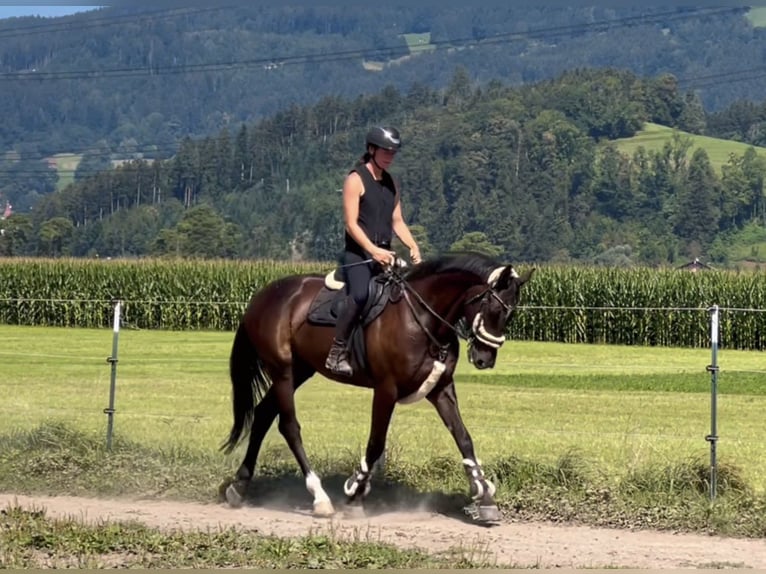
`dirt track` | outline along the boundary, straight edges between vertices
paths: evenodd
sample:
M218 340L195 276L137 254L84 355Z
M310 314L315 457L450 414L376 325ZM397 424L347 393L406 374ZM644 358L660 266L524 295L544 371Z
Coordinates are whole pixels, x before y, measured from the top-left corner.
M428 510L403 511L395 509L379 512L363 518L350 519L339 513L331 519L315 519L303 508L268 508L247 506L234 510L223 504L203 504L168 501L109 500L71 497L53 497L0 494L0 506L4 508L15 502L25 507L44 508L51 517L68 517L92 522L134 520L162 529L213 529L233 527L286 537L331 530L337 536L388 542L404 547L416 546L431 552L439 552L458 546L495 556L499 564L518 567L565 568L602 568L611 567L664 569L671 568L766 568L766 541L642 531L638 532L536 523L506 523L490 527L477 526L455 517Z

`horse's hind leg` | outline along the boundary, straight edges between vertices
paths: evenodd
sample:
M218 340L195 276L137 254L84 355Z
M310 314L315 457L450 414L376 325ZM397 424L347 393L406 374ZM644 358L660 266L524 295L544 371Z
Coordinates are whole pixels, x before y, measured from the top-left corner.
M360 467L344 484L344 491L347 497L346 503L349 508L355 510L360 509L365 497L369 494L371 475L376 463L380 461L385 449L386 439L391 419L396 403L396 394L383 384L374 390L370 433L365 455L361 460Z
M473 502L466 510L474 519L483 522L497 522L500 518L500 513L494 500L495 488L494 484L485 477L479 460L476 458L472 439L462 420L458 407L454 381L428 396L428 400L434 405L440 417L452 435L463 458L463 465L470 484L470 492Z
M227 501L230 505L236 507L242 504L248 488L253 478L256 464L264 438L279 413L275 388L273 384L255 408L249 435L248 449L237 472L235 481L228 485L225 493ZM311 369L294 368L291 380L293 394L313 373Z
M271 387L260 402L256 406L253 413L253 421L251 426L247 451L241 464L236 474L236 480L227 486L225 493L227 501L231 506L237 507L242 504L247 490L254 475L254 471L258 455L264 438L278 413L273 387Z
M286 374L275 378L272 386L279 414L278 428L296 459L304 476L307 489L314 496L313 505L314 516L330 516L335 513L331 500L323 488L319 477L312 469L303 446L299 423L297 419L294 397L294 392L297 387L293 382L294 374L288 370Z

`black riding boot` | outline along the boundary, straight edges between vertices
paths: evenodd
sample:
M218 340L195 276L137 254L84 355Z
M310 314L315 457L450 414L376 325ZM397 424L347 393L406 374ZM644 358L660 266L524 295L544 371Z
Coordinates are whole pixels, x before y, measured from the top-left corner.
M339 375L350 376L354 373L349 358L348 341L352 330L356 322L359 311L359 307L352 297L348 297L346 307L343 314L337 319L335 336L325 364L326 368L333 373Z

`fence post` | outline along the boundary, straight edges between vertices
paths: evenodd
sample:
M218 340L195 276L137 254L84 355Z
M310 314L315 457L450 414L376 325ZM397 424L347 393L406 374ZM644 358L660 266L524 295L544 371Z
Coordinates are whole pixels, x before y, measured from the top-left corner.
M114 420L115 407L116 375L118 348L121 308L121 300L114 301L113 336L112 355L106 359L111 366L111 371L109 401L109 406L102 411L108 416L106 445L108 450L111 450Z
M719 309L718 305L714 305L709 310L711 314L710 328L711 350L712 357L711 364L707 367L707 371L711 373L711 428L710 433L705 438L710 444L710 499L714 500L717 494L717 456L716 448L718 439L717 430L717 387L719 367L717 360L719 329Z

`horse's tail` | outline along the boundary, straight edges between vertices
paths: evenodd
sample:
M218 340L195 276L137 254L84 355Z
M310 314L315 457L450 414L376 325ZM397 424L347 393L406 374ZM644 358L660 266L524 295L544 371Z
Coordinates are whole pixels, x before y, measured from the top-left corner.
M253 346L243 323L241 323L237 330L230 356L230 376L232 384L233 424L228 438L220 447L226 454L230 453L248 433L253 421L255 407L271 386L271 381L263 368L263 363L258 354L257 349Z

